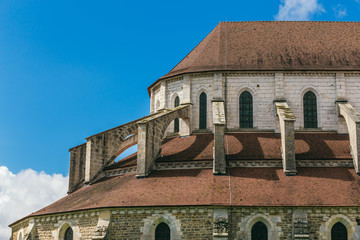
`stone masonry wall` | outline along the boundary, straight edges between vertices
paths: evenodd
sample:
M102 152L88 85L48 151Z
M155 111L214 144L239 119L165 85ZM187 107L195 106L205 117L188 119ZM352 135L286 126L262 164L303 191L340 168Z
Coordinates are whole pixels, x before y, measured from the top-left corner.
M192 117L193 115L192 123L193 129L199 129L199 107L200 93L205 92L207 96L207 128L209 129L213 129L212 118L212 109L211 100L213 97L212 91L213 87L213 78L214 78L213 74L208 74L206 75L196 75L192 77L191 84L191 99L193 106L193 112Z
M253 97L253 124L254 128L271 130L269 129L275 129L276 120L275 109L272 101L275 99L274 90L274 74L230 74L227 77L227 93L228 91L227 100L227 127L231 129L239 128L239 96L243 91L247 91L251 93Z
M358 96L360 87L360 73L305 72L304 73L296 72L273 73L271 72L254 72L250 73L242 72L235 72L233 73L226 73L226 81L225 85L226 92L223 97L226 101L226 117L228 129L239 129L239 96L245 90L250 92L253 96L253 110L254 128L261 130L278 130L278 123L273 102L276 98L284 97L296 117L295 126L295 130L303 130L303 94L309 90L313 91L317 97L318 123L318 127L326 131L337 131L340 133L348 133L344 119L338 116L338 111L335 102L338 98L346 98L353 106L358 111L360 111L360 100ZM199 129L199 95L204 91L207 95L207 123L208 129L213 130L212 118L211 101L214 95L213 90L214 78L214 74L210 73L204 74L185 75L191 79L191 85L190 98L193 105L192 120L192 125L194 130ZM172 108L174 97L177 93L181 99L184 94L183 90L185 82L182 78L177 77L172 79L166 80L166 95L166 99L164 99L164 94L160 91L161 85L155 86L154 96L155 102L159 102L160 106L165 103L167 108ZM168 131L173 131L172 124ZM225 72L221 77L225 79Z
M133 240L144 239L143 235L147 235L145 225L147 220L149 219L152 225L151 218L155 221L163 215L171 215L175 219L179 220L178 227L181 227L181 239L207 240L212 238L212 211L205 208L180 208L141 208L125 210L114 210L111 225L111 233L108 237L109 240Z
M318 126L325 130L337 130L337 120L338 118L336 110L336 91L335 74L295 74L284 74L284 94L289 106L292 110L295 116L296 116L295 129L300 129L304 127L303 114L303 95L309 90L313 91L317 98Z
M360 225L359 221L360 213L360 207L226 207L212 207L200 206L198 207L155 207L133 208L112 208L111 213L111 218L105 239L112 240L152 239L156 226L163 221L171 228L172 239L205 240L216 239L216 225L215 216L218 211L223 212L228 226L223 229L225 234L221 239L250 240L251 229L254 224L259 221L263 222L267 227L270 240L284 240L293 239L296 225L294 216L300 211L306 216L306 226L302 231L309 235L307 239L318 240L327 240L332 227L337 221L345 225L348 230L350 240L360 239ZM85 211L63 214L35 217L34 235L32 239L39 239L43 240L58 239L60 228L68 223L74 230L74 240L92 239L95 235L99 213L95 210ZM27 219L22 222L15 224L12 229L13 231L11 240L16 240L20 230L25 233L29 220Z

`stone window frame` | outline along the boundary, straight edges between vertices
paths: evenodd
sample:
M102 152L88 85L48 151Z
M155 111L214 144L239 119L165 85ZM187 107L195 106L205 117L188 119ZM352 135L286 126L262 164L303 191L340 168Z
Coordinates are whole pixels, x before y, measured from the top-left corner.
M304 96L305 94L310 91L316 96L317 112L317 128L315 129L321 129L322 124L321 117L321 112L320 114L321 108L321 101L320 94L318 90L316 90L316 87L312 86L309 86L302 88L300 92L301 100L300 98L301 106L300 105L301 110L300 115L301 113L300 122L300 129L303 130L309 129L304 127L304 122L305 124L304 117L304 100L303 102Z
M181 225L179 220L177 220L175 216L169 213L167 214L154 214L150 216L143 220L144 222L144 227L141 228L142 235L140 239L143 240L155 240L155 231L157 227L160 223L164 223L168 225L170 229L170 239L173 240L181 240L182 238Z
M331 216L326 222L321 224L319 232L319 239L326 240L330 240L331 238L331 232L332 228L335 224L339 222L343 224L346 227L348 235L348 240L355 240L354 236L356 229L356 223L352 222L350 218L349 218L345 215L341 214L338 214ZM360 236L360 231L358 233Z
M233 100L236 106L235 113L235 117L234 122L237 129L243 129L245 128L240 128L240 124L239 126L240 120L240 106L239 101L240 97L243 92L247 91L252 95L253 105L253 128L251 129L257 129L258 124L257 123L257 118L254 114L258 112L258 99L256 91L256 89L246 86L241 86L237 91L234 100ZM231 108L230 111L231 113Z
M254 224L260 221L261 222L265 224L268 230L268 239L271 240L280 240L280 237L282 234L281 228L276 226L276 223L281 221L280 216L273 216L271 217L264 214L254 214L246 217L239 223L238 228L237 235L237 239L243 239L240 237L245 237L245 239L247 239L251 240L251 231Z
M199 130L200 128L199 122L200 100L200 96L203 91L207 96L207 127L205 131L213 129L212 114L212 105L211 101L213 96L213 94L211 90L211 85L208 86L208 87L204 84L200 84L202 85L197 85L200 87L194 87L198 90L193 90L197 92L191 95L192 111L192 121L191 119L193 129L195 130Z
M211 101L212 95L210 91L206 90L207 89L203 86L201 86L198 90L196 95L195 98L195 103L192 105L196 107L192 109L196 109L197 112L193 113L194 115L192 116L196 116L195 120L196 126L195 124L196 128L194 129L200 129L200 95L203 93L207 94L206 95L206 129L210 129L212 126L212 120L210 123L211 117L212 119L211 113L212 115L211 106Z
M76 224L71 221L60 221L59 224L60 228L59 226L56 230L55 237L56 235L55 240L64 240L65 236L65 234L66 230L70 227L72 229L73 233L73 240L79 240L81 236L79 228Z

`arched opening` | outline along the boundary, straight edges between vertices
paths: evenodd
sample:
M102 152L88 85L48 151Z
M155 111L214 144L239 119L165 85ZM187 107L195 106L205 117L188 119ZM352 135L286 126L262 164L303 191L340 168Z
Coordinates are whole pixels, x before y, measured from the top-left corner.
M199 129L206 129L207 127L207 97L205 93L204 92L200 94L199 115Z
M170 229L168 225L166 223L162 222L156 227L155 234L155 240L170 240Z
M266 225L262 222L258 221L260 222L256 222L252 227L251 232L251 240L268 240L268 231Z
M253 128L253 100L252 95L247 91L245 91L240 95L239 100L239 124L240 128Z
M317 118L317 101L316 96L313 92L309 91L305 93L303 97L303 101L304 121L304 128L316 128L318 127Z
M338 222L335 224L334 224L331 230L331 240L348 240L347 231L347 229L342 223Z
M136 155L138 147L138 145L136 144L132 145L131 145L121 152L116 158L114 162L118 162L124 160L131 160L136 159Z
M72 231L71 227L68 227L66 231L64 236L64 240L73 240L73 229Z
M177 117L174 121L174 130L175 134L177 132L179 132L179 120ZM175 98L174 105L175 108L179 106L180 104L180 100L178 96Z

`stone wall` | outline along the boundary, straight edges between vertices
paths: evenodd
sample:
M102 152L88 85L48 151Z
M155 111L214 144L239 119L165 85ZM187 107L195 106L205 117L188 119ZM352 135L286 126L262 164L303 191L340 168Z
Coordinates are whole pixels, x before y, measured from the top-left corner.
M32 239L56 240L61 239L61 232L69 226L74 230L74 240L97 239L120 240L143 239L154 239L154 233L157 225L162 222L166 223L170 228L172 239L176 240L183 239L195 240L222 239L250 240L251 228L257 222L261 220L267 227L270 240L284 240L293 239L295 233L300 232L308 237L303 239L322 240L328 240L332 226L337 222L341 222L348 230L349 240L360 239L360 208L352 207L226 207L215 207L199 206L197 207L155 207L133 208L115 208L107 210L92 210L35 217L31 219L35 224ZM25 233L30 219L26 219L12 226L12 240L16 240L19 232ZM102 211L108 211L110 222L106 224L106 236L97 234ZM222 227L218 229L219 219L223 222ZM302 224L297 224L300 218Z
M338 98L346 98L353 107L360 112L360 101L358 97L358 90L360 87L360 73L304 72L286 72L282 73L266 72L231 72L233 73L213 74L214 73L186 75L165 80L154 87L153 96L154 101L158 103L157 111L163 106L169 108L173 107L174 96L178 95L181 101L189 95L185 91L190 91L190 98L193 105L192 120L192 125L194 130L199 129L199 97L202 92L207 93L207 121L208 129L213 130L212 118L211 99L215 96L222 92L222 98L226 100L227 129L239 129L239 96L244 91L249 91L253 96L254 128L261 130L278 130L279 125L277 120L273 101L280 98L285 98L290 108L296 117L295 130L303 130L303 96L306 91L310 90L314 92L317 97L318 123L319 128L326 131L337 131L340 133L348 133L344 119L339 117L335 102ZM215 79L223 81L223 91L219 91L214 84ZM169 127L168 131L173 131L173 127Z

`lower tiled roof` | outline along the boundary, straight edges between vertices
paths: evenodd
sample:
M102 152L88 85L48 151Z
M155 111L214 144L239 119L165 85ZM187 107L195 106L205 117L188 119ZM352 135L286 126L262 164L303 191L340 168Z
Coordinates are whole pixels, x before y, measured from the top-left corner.
M230 206L230 190L232 206L360 206L360 178L352 168L298 168L297 176L285 176L282 169L278 168L232 168L229 175L219 176L214 176L211 169L170 170L162 171L155 171L148 177L144 179L136 179L134 174L130 174L104 179L89 186L84 187L52 204L32 214L33 216L97 208L120 207L178 206L217 206L221 205Z
M256 132L250 133L230 133L225 135L225 144L226 158L230 160L266 160L281 159L281 143L280 134ZM322 160L351 159L349 144L349 136L333 133L295 133L295 147L296 159L301 160L307 159L312 160L320 159ZM178 137L168 138L163 141L161 156L156 162L198 161L199 160L213 160L213 149L214 143L213 134L194 134L187 137ZM108 167L107 169L114 169L136 165L136 154L133 154L128 157Z

